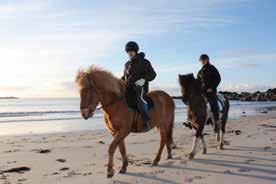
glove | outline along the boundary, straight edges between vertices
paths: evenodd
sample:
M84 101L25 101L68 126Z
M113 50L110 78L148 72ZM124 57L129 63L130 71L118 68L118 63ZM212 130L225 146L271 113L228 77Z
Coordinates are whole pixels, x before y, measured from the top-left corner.
M146 82L145 79L140 79L136 81L135 84L137 86L142 86L140 87L144 86L145 82Z

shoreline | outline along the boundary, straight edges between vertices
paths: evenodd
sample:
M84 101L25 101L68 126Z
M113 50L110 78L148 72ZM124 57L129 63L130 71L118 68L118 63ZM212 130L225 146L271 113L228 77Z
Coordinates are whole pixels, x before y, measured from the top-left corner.
M102 117L96 117L98 118L93 118L89 120L85 121L81 118L78 120L83 121L86 123L90 123L97 122L97 123L103 125L100 127L92 129L76 130L67 130L54 132L38 133L33 133L31 132L19 134L18 133L14 134L2 134L2 136L0 132L0 138L3 137L15 137L34 136L49 136L59 134L69 134L76 133L80 134L84 133L103 132L107 130L105 126L104 121ZM238 120L242 118L252 118L267 117L274 116L275 113L276 115L276 110L270 110L272 111L264 112L260 112L250 115L252 114L246 115L248 114L241 114L240 117L234 117L229 119L228 121L233 121ZM175 128L180 127L182 127L182 122L186 120L184 118L183 121L176 121L174 124ZM6 124L9 126L14 122L9 122L7 123L1 123L0 126ZM53 123L55 123L58 121L53 121L55 120L49 122ZM43 123L43 121L38 121L39 123ZM21 124L25 126L24 122L19 122L24 124ZM94 122L89 122L89 121L93 121Z
M202 155L199 149L195 159L191 161L187 159L186 154L190 151L192 144L192 137L194 132L177 124L174 129L174 140L178 148L172 151L174 160L166 160L166 150L164 149L159 167L151 167L150 164L156 153L159 143L159 136L155 130L142 134L130 134L126 140L126 147L128 156L130 163L128 169L128 173L124 175L117 173L121 164L121 157L117 149L114 157L116 174L112 179L106 179L106 166L108 145L112 138L106 130L99 130L75 132L32 135L10 136L0 137L0 161L1 159L0 171L20 167L26 167L31 170L21 174L15 173L8 173L0 174L0 182L21 183L62 183L66 184L83 183L110 184L114 183L118 184L141 183L145 184L166 183L178 184L185 183L253 183L273 183L276 179L276 137L275 133L276 129L276 111L266 114L262 114L252 117L243 117L236 120L230 120L227 125L225 138L227 145L225 145L225 150L219 151L216 148L215 136L212 130L208 125L205 129L208 151L207 155Z

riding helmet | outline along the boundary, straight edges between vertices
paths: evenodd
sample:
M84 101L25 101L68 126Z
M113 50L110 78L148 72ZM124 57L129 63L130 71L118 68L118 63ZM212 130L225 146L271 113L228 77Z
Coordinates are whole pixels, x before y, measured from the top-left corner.
M204 54L200 55L199 59L200 61L203 60L209 61L209 56L207 54Z
M127 43L125 49L126 52L133 51L137 53L138 53L139 49L139 47L137 43L133 41L131 41Z

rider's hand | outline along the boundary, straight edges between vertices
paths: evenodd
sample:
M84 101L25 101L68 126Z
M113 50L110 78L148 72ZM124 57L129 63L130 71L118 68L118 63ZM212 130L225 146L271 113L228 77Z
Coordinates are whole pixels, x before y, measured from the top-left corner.
M145 82L146 82L145 79L140 79L136 81L135 84L135 85L143 87L141 86L144 86Z
M212 93L214 91L210 88L208 88L207 91L207 93Z

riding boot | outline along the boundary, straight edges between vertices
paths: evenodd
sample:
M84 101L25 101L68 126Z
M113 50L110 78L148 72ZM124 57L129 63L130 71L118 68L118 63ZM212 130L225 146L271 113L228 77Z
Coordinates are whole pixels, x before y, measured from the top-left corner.
M138 100L138 108L141 115L143 121L143 125L144 131L146 131L150 129L150 127L149 123L150 119L148 115L148 106L146 102L145 104L142 100Z

